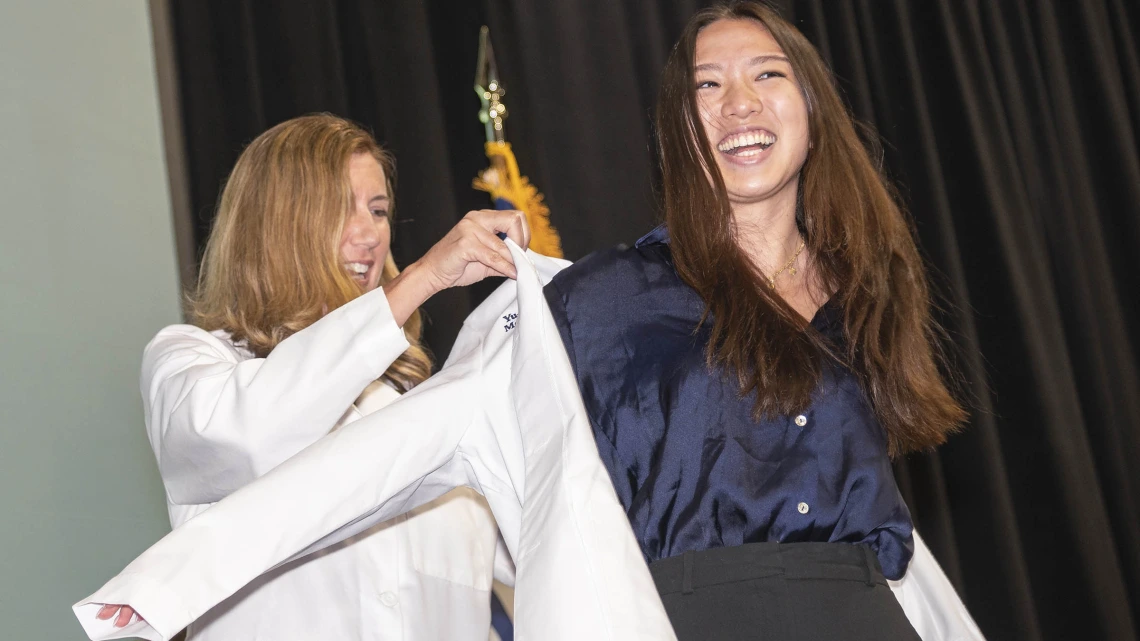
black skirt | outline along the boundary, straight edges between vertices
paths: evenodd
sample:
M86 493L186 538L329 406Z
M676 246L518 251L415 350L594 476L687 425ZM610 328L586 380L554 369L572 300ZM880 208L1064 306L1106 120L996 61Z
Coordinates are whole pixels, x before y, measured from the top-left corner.
M679 641L817 641L821 640L866 641L893 640L920 641L884 578L875 555L868 546L838 543L758 543L688 553L651 563L650 570Z

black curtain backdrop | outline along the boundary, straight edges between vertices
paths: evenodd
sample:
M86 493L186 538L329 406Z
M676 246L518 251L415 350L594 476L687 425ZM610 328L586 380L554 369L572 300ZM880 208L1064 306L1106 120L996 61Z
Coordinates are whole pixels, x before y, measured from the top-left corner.
M1140 7L1132 0L785 0L778 5L824 53L857 117L874 127L884 142L885 169L899 182L942 296L941 318L957 344L956 365L974 416L968 428L936 452L898 461L897 474L919 527L989 639L1139 639L1140 612L1140 344L1132 335L1140 326L1140 277L1134 263L1140 252ZM396 254L401 265L417 258L469 209L487 206L486 195L470 189L470 180L485 163L473 84L479 25L490 25L510 112L506 128L524 172L544 191L569 258L640 237L656 220L651 110L664 57L698 0L437 0L291 0L272 3L222 0L172 2L192 200L199 246L209 228L219 188L243 145L272 124L308 112L329 111L367 124L398 158ZM438 356L445 356L466 312L492 285L445 292L428 303L428 340Z

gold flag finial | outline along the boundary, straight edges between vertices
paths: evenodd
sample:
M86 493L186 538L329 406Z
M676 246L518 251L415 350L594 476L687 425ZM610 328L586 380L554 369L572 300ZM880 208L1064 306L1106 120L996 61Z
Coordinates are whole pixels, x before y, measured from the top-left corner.
M507 115L507 110L501 99L506 92L500 81L487 26L483 26L480 31L480 39L476 75L475 88L482 105L479 114L480 121L485 125L487 142L505 142L503 122Z

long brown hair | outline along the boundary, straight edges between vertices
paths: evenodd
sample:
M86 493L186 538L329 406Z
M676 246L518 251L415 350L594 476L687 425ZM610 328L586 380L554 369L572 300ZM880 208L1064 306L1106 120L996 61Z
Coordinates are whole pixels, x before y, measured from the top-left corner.
M285 121L260 135L244 149L227 180L205 250L196 290L188 298L188 315L194 324L208 331L223 330L258 357L266 357L278 343L364 292L342 267L338 245L353 197L347 168L353 154L370 153L384 170L393 212L395 168L394 158L379 146L369 132L351 122L328 114L316 114ZM381 377L403 393L430 375L431 359L420 341L422 322L418 310L405 322L404 331L410 346ZM399 273L390 252L382 269L381 284L391 281Z
M677 271L705 300L712 330L707 355L710 367L722 368L738 378L742 396L755 395L755 417L792 414L807 408L822 375L822 358L837 357L857 375L887 435L891 456L939 444L965 420L966 413L949 392L939 370L941 360L924 266L913 237L913 230L892 189L860 139L852 117L837 92L831 72L809 40L773 10L760 2L734 1L701 10L689 22L666 63L657 105L656 122L663 182L663 207ZM760 273L737 243L727 191L698 112L693 68L697 36L704 27L724 19L753 20L765 27L787 56L808 106L811 149L800 175L797 223L808 247L820 285L844 311L846 349L836 352L778 295L766 286Z

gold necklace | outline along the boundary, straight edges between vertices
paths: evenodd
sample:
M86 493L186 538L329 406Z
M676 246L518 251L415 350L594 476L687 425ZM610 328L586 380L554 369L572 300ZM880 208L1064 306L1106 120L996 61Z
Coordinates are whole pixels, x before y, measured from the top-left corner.
M802 240L791 258L778 270L767 278L769 286L774 289L776 278L780 276L783 272L788 271L789 275L794 276L798 271L792 266L806 245Z

